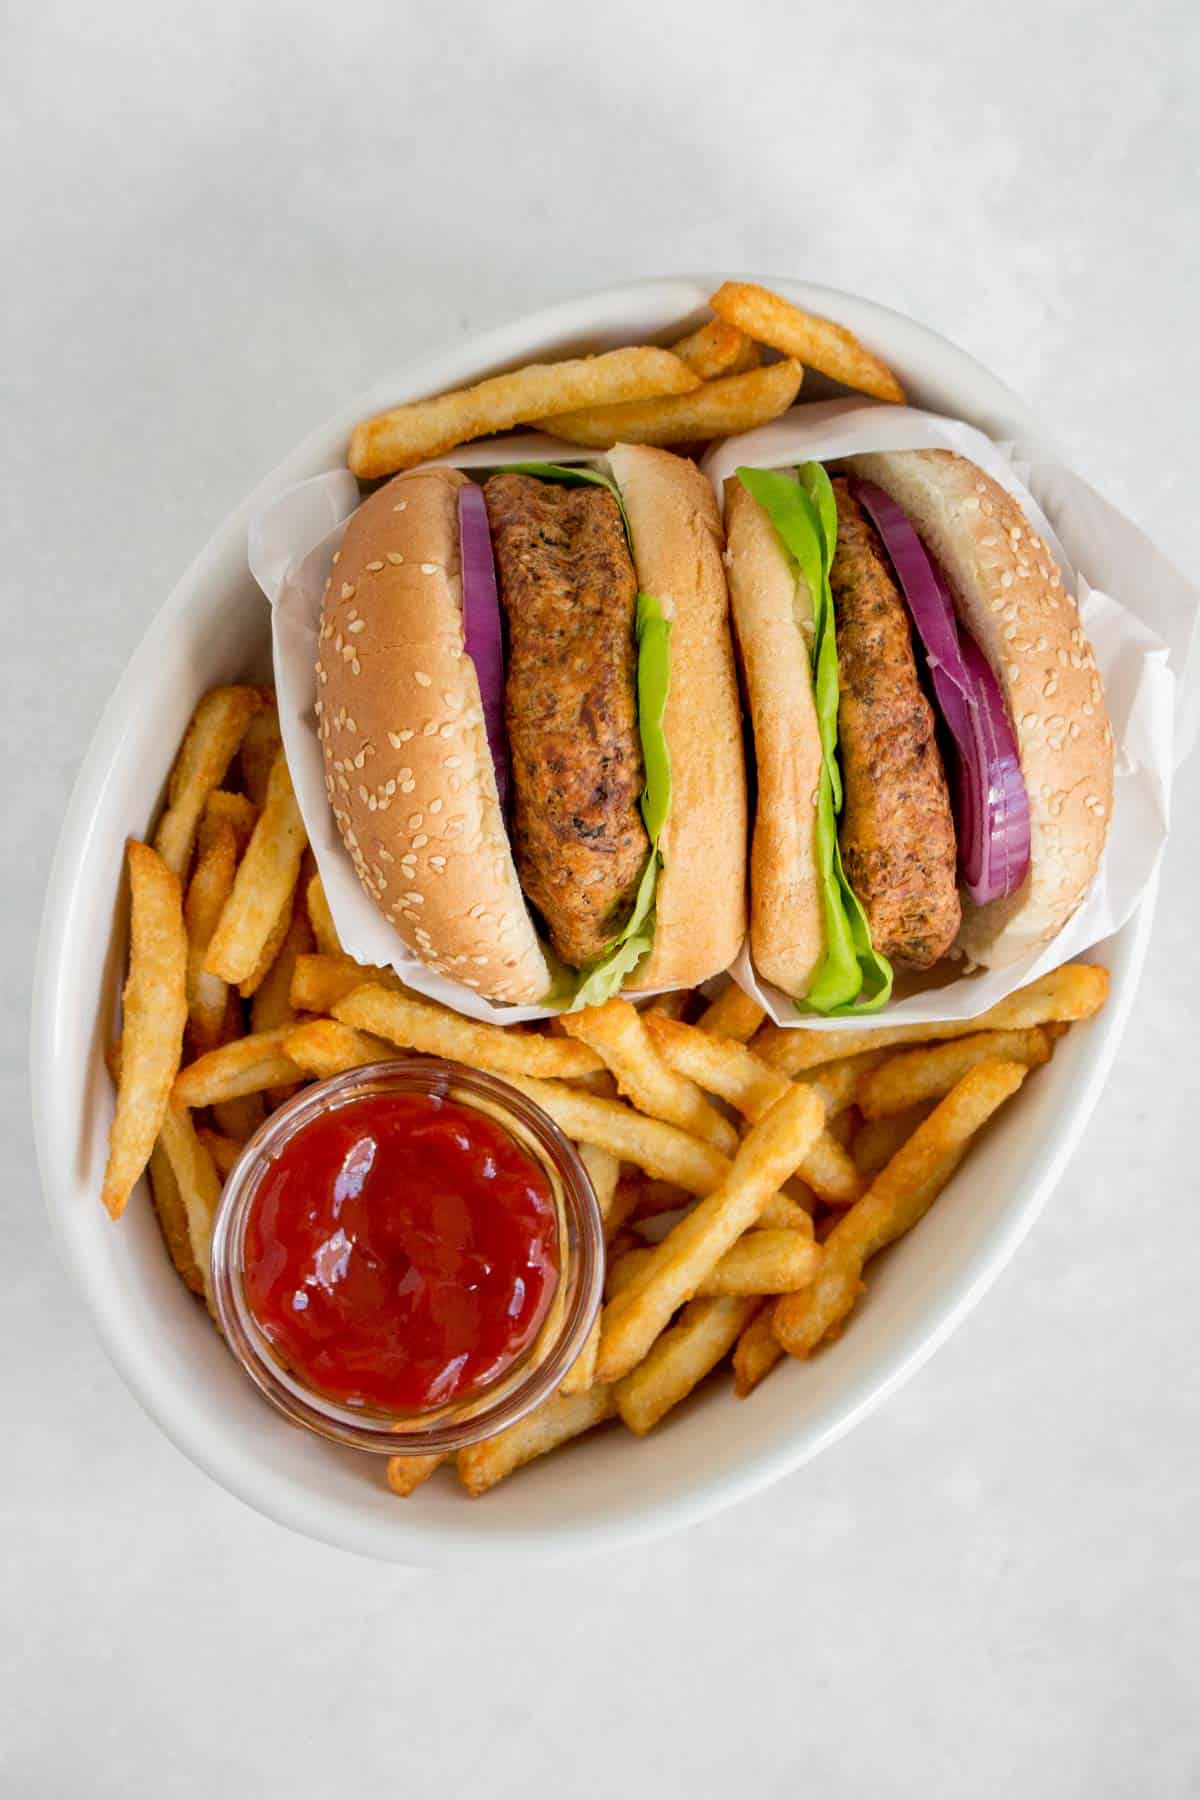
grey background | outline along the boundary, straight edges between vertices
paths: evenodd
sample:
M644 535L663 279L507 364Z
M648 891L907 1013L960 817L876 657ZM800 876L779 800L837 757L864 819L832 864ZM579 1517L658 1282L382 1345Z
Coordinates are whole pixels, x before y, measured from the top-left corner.
M49 1242L29 1140L24 1064L32 943L58 820L102 703L164 594L216 523L301 434L404 355L589 285L700 266L774 270L861 291L917 315L967 347L1023 392L1089 475L1195 577L1200 26L1188 0L1099 9L1091 4L689 4L198 7L116 3L12 9L3 28L5 679L3 1144L0 1793L25 1796L300 1795L346 1786L417 1793L710 1794L1178 1795L1200 1791L1196 1142L1196 766L1185 772L1147 981L1103 1104L1049 1211L981 1309L898 1399L819 1462L753 1503L673 1541L570 1570L432 1580L374 1567L290 1537L243 1509L188 1466L139 1412L103 1359Z

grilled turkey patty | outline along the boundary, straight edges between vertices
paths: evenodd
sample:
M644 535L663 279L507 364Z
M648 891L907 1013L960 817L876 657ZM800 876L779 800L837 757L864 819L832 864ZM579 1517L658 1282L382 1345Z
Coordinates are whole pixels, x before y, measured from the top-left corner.
M863 905L876 949L903 968L927 969L950 949L962 917L956 877L956 840L945 773L935 739L933 713L918 681L907 612L879 537L841 477L832 482L837 504L837 545L831 572L840 674L839 744L845 794L839 837L846 877Z
M522 888L543 917L555 952L572 967L595 961L628 916L650 847L638 806L644 780L637 721L634 619L637 584L619 509L611 492L596 486L567 486L509 472L491 477L484 489L508 634L506 717L512 761L514 804L511 839Z

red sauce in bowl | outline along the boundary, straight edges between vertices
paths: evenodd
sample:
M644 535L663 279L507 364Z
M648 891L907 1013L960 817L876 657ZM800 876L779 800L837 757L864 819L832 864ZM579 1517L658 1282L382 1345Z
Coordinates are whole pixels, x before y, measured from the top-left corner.
M357 1098L309 1120L274 1156L253 1197L244 1238L244 1291L249 1310L281 1361L309 1388L343 1405L399 1415L423 1412L468 1397L502 1375L534 1342L553 1298L560 1272L556 1209L547 1176L500 1124L475 1111L432 1094L386 1093Z

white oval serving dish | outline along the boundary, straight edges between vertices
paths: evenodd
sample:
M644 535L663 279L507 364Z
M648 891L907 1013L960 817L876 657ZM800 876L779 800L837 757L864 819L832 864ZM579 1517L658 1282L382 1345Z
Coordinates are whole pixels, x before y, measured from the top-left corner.
M1112 999L1099 1019L1073 1030L917 1231L876 1267L867 1303L843 1338L806 1365L786 1363L746 1402L705 1390L645 1441L613 1428L532 1466L477 1503L440 1478L406 1502L387 1492L379 1459L335 1447L284 1422L254 1391L168 1263L144 1192L115 1228L97 1199L112 1101L102 1053L114 1019L124 948L117 907L124 837L146 832L187 719L203 690L269 667L269 611L246 566L247 522L268 498L304 477L341 464L352 424L364 414L531 359L664 336L701 311L720 276L635 283L559 303L402 368L302 442L219 528L160 610L106 709L76 780L49 882L34 985L32 1077L36 1137L46 1201L71 1269L108 1354L139 1401L182 1451L226 1488L272 1519L337 1547L403 1564L432 1567L472 1557L562 1558L669 1532L717 1511L798 1467L858 1421L931 1355L1004 1266L1049 1196L1085 1125L1111 1065L1144 961L1155 901L1152 890L1128 924L1093 954L1113 971ZM770 281L799 304L847 323L896 367L916 405L959 415L998 439L1046 440L1018 397L965 353L913 321L866 300L804 282Z

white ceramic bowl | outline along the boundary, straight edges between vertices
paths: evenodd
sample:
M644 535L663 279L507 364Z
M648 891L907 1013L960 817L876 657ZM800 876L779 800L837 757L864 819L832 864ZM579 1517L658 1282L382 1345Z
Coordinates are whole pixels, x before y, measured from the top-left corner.
M1075 1030L996 1127L926 1220L877 1267L854 1329L808 1365L786 1363L748 1402L705 1391L644 1442L612 1429L524 1471L479 1503L440 1479L405 1503L388 1494L379 1459L338 1448L286 1424L256 1393L168 1265L146 1195L139 1191L119 1227L111 1224L98 1199L112 1099L101 1055L114 1019L124 948L117 907L125 835L143 835L158 806L170 761L195 702L208 687L268 666L269 612L246 567L246 533L251 514L281 488L342 462L352 423L366 413L534 358L662 336L702 309L719 276L635 283L561 303L406 367L352 404L298 447L221 527L168 598L108 705L78 776L50 878L35 980L32 1074L36 1133L45 1195L68 1261L109 1355L140 1402L192 1461L257 1510L316 1539L386 1561L432 1566L473 1556L557 1558L675 1530L736 1501L804 1463L855 1423L924 1361L989 1286L1044 1205L1099 1095L1133 999L1151 926L1154 896L1097 954L1113 971L1113 998L1099 1019ZM998 438L1045 439L1021 401L977 362L927 329L874 303L811 284L771 281L794 300L851 326L896 367L917 405L959 415Z

